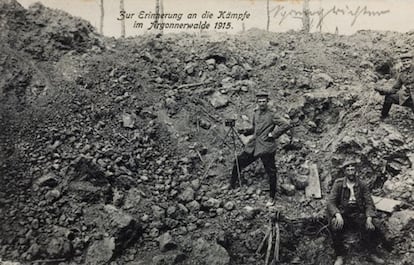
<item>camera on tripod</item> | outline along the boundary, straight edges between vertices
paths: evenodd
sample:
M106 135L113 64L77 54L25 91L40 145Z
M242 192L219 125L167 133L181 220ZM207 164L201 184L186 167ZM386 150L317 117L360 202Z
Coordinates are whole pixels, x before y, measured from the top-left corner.
M225 126L228 127L234 127L235 125L235 121L237 120L233 119L226 119L224 123Z

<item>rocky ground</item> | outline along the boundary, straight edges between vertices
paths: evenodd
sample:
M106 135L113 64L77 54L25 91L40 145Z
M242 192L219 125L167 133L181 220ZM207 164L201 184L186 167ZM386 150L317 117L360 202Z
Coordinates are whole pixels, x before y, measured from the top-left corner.
M414 45L413 33L405 33L361 31L351 37L328 34L270 33L255 30L236 35L146 35L135 38L115 39L101 37L90 24L59 11L49 9L37 4L26 10L13 0L0 0L0 73L2 77L0 81L0 264L11 264L264 264L264 253L255 254L273 211L280 211L284 217L281 227L281 264L331 264L334 260L324 216L326 196L332 181L339 176L338 166L346 156L356 157L364 163L360 176L368 182L376 195L401 200L402 208L392 214L380 213L387 226L387 237L392 243L392 249L381 249L388 264L410 264L414 257L413 233L414 175L414 113L395 105L388 120L379 120L382 97L374 92L373 87L391 84L399 66L397 55ZM266 208L268 185L261 163L254 164L242 172L243 186L235 190L225 190L234 156L230 138L223 139L228 129L223 123L228 118L236 118L236 128L247 127L253 110L255 92L263 87L271 93L271 107L298 125L280 138L276 157L280 188L274 209ZM322 199L307 198L303 190L295 189L298 179L307 175L311 164L317 165L322 187ZM352 264L368 264L363 250L355 250L355 255L349 255Z

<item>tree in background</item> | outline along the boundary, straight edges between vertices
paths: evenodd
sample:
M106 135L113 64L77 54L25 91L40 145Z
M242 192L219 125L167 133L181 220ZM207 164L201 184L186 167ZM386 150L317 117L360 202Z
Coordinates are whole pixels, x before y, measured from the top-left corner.
M160 11L161 17L160 19L161 23L164 23L164 19L162 15L164 14L164 11L163 0L159 0L160 2ZM164 30L161 30L161 34L163 31Z
M309 4L309 0L304 0L303 7L303 13L302 20L303 26L302 30L306 33L309 33L310 31L310 15Z
M100 0L99 2L100 12L100 16L99 33L102 34L103 34L103 30L104 16L104 0Z
M155 0L155 12L156 16L155 17L155 21L154 21L156 25L159 21L158 20L160 12L160 0Z
M267 23L266 30L269 31L270 21L270 16L269 1L271 0L267 0Z
M158 23L162 23L164 22L164 18L161 16L165 13L164 12L163 0L155 0L155 15L156 13L155 21L156 25ZM163 33L163 30L159 30L161 34Z
M121 22L121 37L124 38L125 36L125 19L122 19ZM125 11L124 4L124 0L120 0L120 11L126 12Z

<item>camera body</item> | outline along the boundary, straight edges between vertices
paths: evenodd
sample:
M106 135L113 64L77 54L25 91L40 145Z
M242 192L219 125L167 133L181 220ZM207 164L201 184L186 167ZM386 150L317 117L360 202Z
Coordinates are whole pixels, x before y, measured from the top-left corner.
M235 121L237 120L233 119L226 119L224 123L225 126L228 127L234 127L235 125Z

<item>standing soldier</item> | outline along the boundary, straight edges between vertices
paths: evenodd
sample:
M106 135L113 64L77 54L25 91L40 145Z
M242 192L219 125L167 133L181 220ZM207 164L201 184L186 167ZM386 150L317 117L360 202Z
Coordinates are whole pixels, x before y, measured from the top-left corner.
M414 74L413 53L403 53L400 57L402 63L402 67L399 75L395 84L390 88L376 88L375 90L379 92L381 95L385 95L385 97L381 113L381 119L385 119L387 117L392 106L392 104L399 104L399 105L411 108L414 113L414 105L413 101L414 97Z
M384 260L380 258L376 255L376 248L382 236L377 220L375 220L376 225L374 225L374 218L376 214L374 204L369 189L366 184L359 179L357 175L357 161L347 160L342 164L342 169L345 177L336 179L331 190L327 203L327 207L334 248L336 257L335 265L343 265L345 250L343 239L346 231L356 228L362 233L363 242L371 253L370 257L373 262L377 264L385 264Z
M247 144L244 150L237 158L234 164L230 181L230 187L235 188L237 183L239 171L259 158L261 159L266 173L269 179L271 201L267 203L268 206L272 205L275 196L277 183L276 172L275 159L276 145L275 140L292 127L287 120L269 110L268 106L269 96L267 92L261 90L256 96L258 107L254 112L252 124L251 128L243 130L239 130L239 133L246 135L253 135L252 139Z

